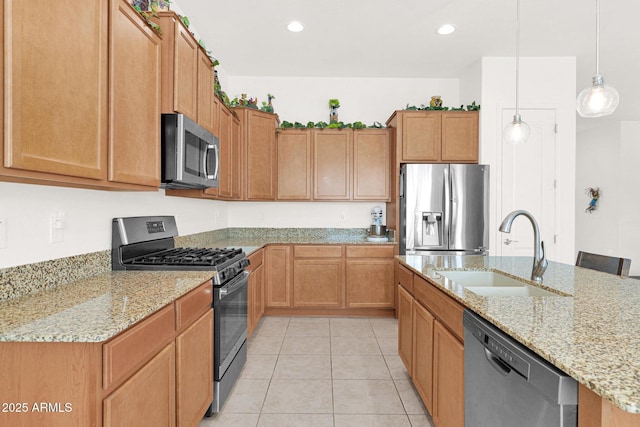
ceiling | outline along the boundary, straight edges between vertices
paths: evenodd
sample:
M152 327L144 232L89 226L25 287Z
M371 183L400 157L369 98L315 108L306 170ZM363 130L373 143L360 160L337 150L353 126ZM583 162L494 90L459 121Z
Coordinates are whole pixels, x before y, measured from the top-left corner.
M328 0L320 1L300 0L176 0L180 9L187 17L229 76L309 76L338 77L457 78L472 64L484 56L515 56L516 1L512 0ZM577 60L577 92L591 83L595 70L595 0L521 0L521 56L575 56ZM620 91L620 106L612 116L595 119L584 119L577 116L579 129L618 120L640 120L640 72L640 35L635 27L640 13L640 3L636 0L601 0L600 70L606 81ZM434 31L443 23L455 24L457 31L449 36L439 36ZM306 26L302 33L290 33L285 27L292 20L299 20Z

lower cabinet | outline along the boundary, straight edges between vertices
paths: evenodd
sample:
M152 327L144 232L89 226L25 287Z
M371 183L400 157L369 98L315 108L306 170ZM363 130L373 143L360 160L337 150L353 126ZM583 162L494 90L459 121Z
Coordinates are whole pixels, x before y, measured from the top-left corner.
M394 314L395 306L394 265L395 245L268 245L265 252L265 313L272 315L333 315L338 309L345 315L389 316Z
M397 315L398 321L398 353L410 375L412 374L413 346L413 308L414 300L411 294L405 290L402 286L398 286L398 293Z
M248 257L250 264L247 270L250 273L248 281L248 336L250 336L260 320L264 312L264 289L265 277L264 273L265 269L263 264L264 256L264 249L259 249Z
M344 272L343 247L339 245L317 246L293 246L293 308L340 308L344 306Z
M434 316L419 303L413 304L412 365L412 370L411 375L414 385L430 414L434 414L433 396L434 372Z
M182 333L176 337L176 414L177 426L197 426L211 403L213 399L213 310L210 309ZM123 425L135 425L133 424L119 424Z
M101 426L110 427L133 426L180 426L193 427L199 424L213 398L213 337L212 282L208 281L105 342L0 342L0 402L23 402L11 414L0 410L0 426L24 427L41 426L61 427L74 426Z
M266 247L265 272L265 309L270 308L287 308L291 307L291 247L287 245L270 245Z
M436 427L449 427L464 426L464 345L437 320L435 319L433 329L433 410L432 415Z
M398 352L410 375L413 383L427 409L432 416L436 427L464 427L464 348L460 331L462 327L462 306L432 285L421 277L407 274L407 269L398 264L397 275L398 285ZM411 286L411 292L404 286Z
M175 345L171 343L121 386L103 401L104 421L104 427L137 426L147 425L162 426L175 426Z

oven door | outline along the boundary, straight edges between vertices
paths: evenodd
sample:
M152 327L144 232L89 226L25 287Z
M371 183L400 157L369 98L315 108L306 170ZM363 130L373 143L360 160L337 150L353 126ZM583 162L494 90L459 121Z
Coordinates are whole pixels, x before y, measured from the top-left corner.
M246 341L248 329L248 272L244 271L222 286L214 288L214 378L217 382L223 377L241 346Z

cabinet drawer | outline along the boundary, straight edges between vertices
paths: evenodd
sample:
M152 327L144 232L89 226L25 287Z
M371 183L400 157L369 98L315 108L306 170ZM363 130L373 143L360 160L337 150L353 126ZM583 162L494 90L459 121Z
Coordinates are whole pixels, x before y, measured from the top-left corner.
M205 312L212 307L213 297L213 286L211 281L207 281L187 294L175 301L176 319L176 330L179 330L189 325L201 316Z
M320 246L312 245L307 245L303 246L294 246L294 258L341 258L342 256L343 246L339 245L324 245Z
M438 290L426 280L418 276L414 276L414 297L429 310L449 329L455 334L460 341L463 341L464 334L462 321L463 313L463 307L442 292Z
M264 258L264 251L263 249L259 249L259 250L253 253L249 256L248 257L250 264L247 268L247 271L251 272L252 271L256 270L257 268L263 264Z
M378 246L366 245L368 246L346 246L346 256L349 257L372 258L392 258L394 255L394 247L390 245Z
M105 390L134 372L156 353L161 348L173 339L175 328L175 314L174 305L171 304L112 339L103 346L103 386Z
M414 291L414 278L413 280L414 275L411 271L404 267L399 263L397 263L397 279L399 284L412 295Z

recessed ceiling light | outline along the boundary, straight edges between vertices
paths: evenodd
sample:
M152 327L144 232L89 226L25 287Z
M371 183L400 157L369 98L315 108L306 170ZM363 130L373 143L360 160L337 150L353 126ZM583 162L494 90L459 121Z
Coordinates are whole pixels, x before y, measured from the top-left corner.
M455 32L456 28L454 25L450 24L444 24L438 28L436 32L440 35L447 35L451 34Z
M304 28L303 24L298 21L292 21L287 25L287 29L292 32L299 32L303 30Z

